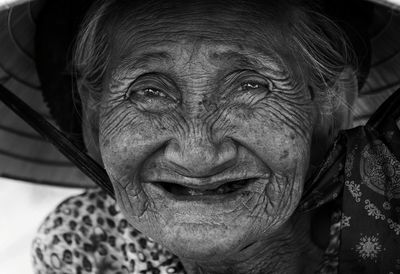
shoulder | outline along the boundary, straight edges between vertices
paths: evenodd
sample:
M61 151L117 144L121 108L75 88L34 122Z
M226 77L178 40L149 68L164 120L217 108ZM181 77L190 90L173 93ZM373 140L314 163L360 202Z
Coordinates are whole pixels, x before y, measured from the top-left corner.
M41 225L32 245L33 261L35 273L128 273L142 273L142 271L150 271L150 273L181 273L182 269L179 259L132 227L122 215L114 200L106 195L103 191L95 189L87 191L80 195L72 197L64 201L49 214Z

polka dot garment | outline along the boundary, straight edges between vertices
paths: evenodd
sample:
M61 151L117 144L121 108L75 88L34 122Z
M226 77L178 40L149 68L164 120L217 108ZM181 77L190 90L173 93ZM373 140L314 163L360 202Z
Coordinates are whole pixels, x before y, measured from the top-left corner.
M129 225L127 221L122 215L114 200L110 199L102 190L94 189L77 196L68 199L62 203L48 216L40 227L32 246L34 270L36 274L61 273L122 273L184 273L183 268L177 257L170 253Z

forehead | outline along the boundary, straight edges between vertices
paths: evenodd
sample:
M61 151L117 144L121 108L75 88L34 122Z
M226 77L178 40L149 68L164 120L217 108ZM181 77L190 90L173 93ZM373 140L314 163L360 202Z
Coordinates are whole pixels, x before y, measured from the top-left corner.
M114 68L124 63L129 63L137 65L141 65L159 62L166 64L186 57L190 58L200 53L203 58L207 58L216 65L234 63L259 65L278 61L276 57L286 55L284 46L286 38L283 34L287 21L277 18L278 9L275 5L267 12L261 13L259 9L248 3L243 3L239 5L233 5L228 8L222 9L217 0L216 4L202 4L185 6L178 8L170 8L163 6L158 9L133 8L131 13L122 14L115 23L112 41Z
M235 70L244 69L269 70L267 71L281 72L285 71L284 66L275 58L273 54L267 51L259 52L253 49L234 45L232 44L228 45L218 42L213 43L209 42L204 42L182 41L180 42L166 42L152 45L148 47L140 49L136 48L130 52L130 54L121 59L115 66L117 74L122 72L162 70L192 73L196 71L200 72L213 71L217 69Z

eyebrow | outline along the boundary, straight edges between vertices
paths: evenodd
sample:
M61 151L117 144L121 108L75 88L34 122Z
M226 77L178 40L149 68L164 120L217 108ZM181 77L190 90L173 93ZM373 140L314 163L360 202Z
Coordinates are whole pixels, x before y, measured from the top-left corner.
M270 80L274 82L275 86L282 90L291 90L294 86L298 86L298 83L291 78L289 72L284 64L280 61L273 57L273 54L267 54L258 52L250 53L249 54L233 51L227 50L229 51L218 52L212 53L212 58L219 61L224 62L229 62L229 60L233 60L233 66L239 66L239 68L248 67L259 70L263 74L267 76Z
M283 74L287 72L280 63L274 58L270 55L261 54L259 53L255 54L251 54L241 53L234 51L225 51L223 52L215 52L211 54L211 58L217 61L222 62L229 62L234 64L234 66L243 67L249 67L261 69L268 69L271 73L278 74Z
M232 61L236 62L241 65L248 65L246 66L260 65L260 62L254 58L251 57L242 53L240 53L233 51L226 51L224 52L215 52L210 55L211 58L215 61L225 62L228 61Z
M131 56L124 58L123 58L121 63L118 67L117 70L127 70L138 69L148 67L149 62L150 63L157 63L162 62L171 63L173 62L173 58L168 52L162 51L156 51L158 52L153 52L143 53L138 56Z

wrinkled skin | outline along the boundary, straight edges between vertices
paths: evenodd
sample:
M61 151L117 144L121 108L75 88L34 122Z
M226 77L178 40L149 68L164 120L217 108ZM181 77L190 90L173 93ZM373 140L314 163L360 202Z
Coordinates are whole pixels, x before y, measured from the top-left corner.
M284 64L271 54L273 48L284 41L269 41L266 37L280 37L275 24L261 24L257 16L239 17L233 10L210 14L200 9L187 15L183 13L152 19L138 19L132 23L135 31L129 30L131 39L123 49L118 49L118 39L122 39L124 30L116 38L116 51L120 53L105 83L101 101L92 103L98 107L93 112L97 118L94 132L98 132L99 145L102 161L113 183L118 203L131 225L162 244L181 258L189 273L294 273L303 271L301 261L306 259L311 271L313 264L311 257L317 261L319 256L307 235L307 218L294 213L300 199L310 160L311 141L316 119L316 107L308 88L299 88L289 75ZM185 196L171 194L162 185L167 182L182 185L196 191L214 189L224 183L242 179L256 179L233 194ZM236 20L235 24L225 24L230 20Z

